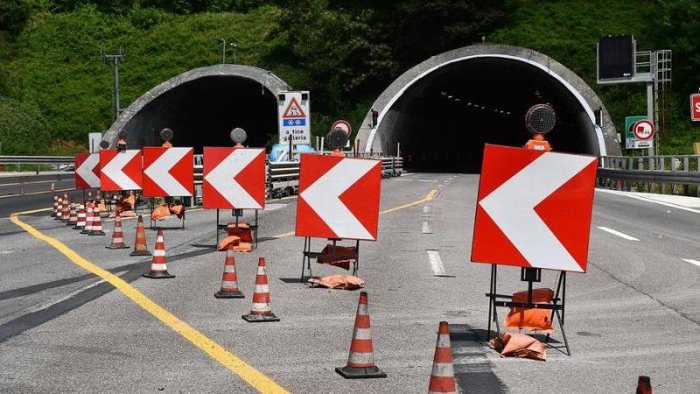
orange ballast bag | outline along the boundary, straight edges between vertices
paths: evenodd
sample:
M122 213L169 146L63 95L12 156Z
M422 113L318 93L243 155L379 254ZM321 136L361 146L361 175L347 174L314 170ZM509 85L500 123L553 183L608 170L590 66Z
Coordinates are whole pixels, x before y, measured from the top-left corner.
M545 332L546 333L553 333L553 328L551 318L552 311L548 309L522 308L512 307L504 322L505 326L511 328L526 329ZM550 304L554 296L554 290L547 288L541 288L539 289L534 289L532 293L532 302L540 304ZM513 293L512 302L527 302L527 291Z
M328 264L340 267L346 270L350 270L350 263L353 263L357 261L357 247L351 247L335 246L331 244L327 244L321 252L321 255L317 258L317 262L323 264Z

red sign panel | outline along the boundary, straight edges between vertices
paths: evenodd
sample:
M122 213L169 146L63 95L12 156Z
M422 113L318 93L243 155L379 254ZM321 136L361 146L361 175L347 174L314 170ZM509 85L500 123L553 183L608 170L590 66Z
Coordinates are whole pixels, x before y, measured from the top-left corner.
M100 158L101 175L100 177L101 183L100 187L102 191L112 191L141 190L142 186L142 156L140 150L126 150L122 151L112 150L103 150L99 152Z
M694 121L700 121L700 93L695 93L697 94L691 94L690 96L691 110L690 108L691 116L691 120Z
M265 149L236 148L228 147L204 147L203 156L203 194L202 199L203 207L209 209L263 209L265 204Z
M381 179L381 161L376 160L348 158L337 156L326 156L311 154L302 154L300 163L299 196L297 203L296 232L297 236L367 240L376 240L377 236Z
M150 197L192 196L194 187L194 177L193 148L157 147L143 147L143 196Z
M538 151L486 144L480 179L473 238L471 261L476 262L579 272L586 272L591 217L597 161L595 157Z
M75 170L75 187L81 189L100 188L100 158L98 153L85 153L83 154L79 154L75 156L74 166Z

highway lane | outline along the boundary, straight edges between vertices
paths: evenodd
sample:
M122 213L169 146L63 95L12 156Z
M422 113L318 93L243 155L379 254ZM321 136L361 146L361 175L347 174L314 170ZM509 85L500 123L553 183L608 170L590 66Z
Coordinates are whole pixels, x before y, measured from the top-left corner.
M5 218L14 212L20 212L38 209L47 207L47 201L53 202L51 188L51 182L41 182L25 184L24 191L25 195L20 195L20 187L16 184L10 185L6 184L0 185L0 218ZM82 198L82 190L75 190L75 180L71 178L59 181L53 183L56 191L61 194L67 193L70 198Z
M367 281L376 364L389 375L385 380L344 380L332 371L346 362L358 293L307 288L296 281L300 273L302 240L287 235L294 227L295 200L277 201L261 214L261 243L254 253L237 255L238 281L246 300L215 300L212 294L219 288L224 255L207 247L214 243L213 212L195 211L188 216L187 231L166 231L170 271L178 277L167 282L128 277L148 270L148 259L128 257L128 252L103 249L109 238L83 237L38 214L24 219L48 235L59 238L89 260L126 278L140 291L292 392L423 392L427 386L438 320L451 321L457 378L462 390L529 392L606 392L633 391L638 375L649 374L656 389L673 392L691 392L698 384L698 306L700 268L681 259L698 259L697 213L614 195L596 192L588 273L568 275L566 327L573 353L570 358L551 348L546 363L515 359L501 359L478 338L486 328L489 265L468 263L478 176L441 174L412 174L383 181L379 241L362 243L359 275ZM89 293L103 285L47 245L21 232L5 219L0 219L0 279L0 334L8 332L6 324L55 303L68 309L52 311L50 320L0 341L0 364L9 366L0 371L0 391L151 391L160 390L253 392L251 387L117 292ZM268 260L273 310L283 321L259 325L245 323L239 316L250 310L255 264L261 254ZM524 288L516 268L499 268L499 284L506 293ZM390 209L423 199L432 190L438 191L432 200L394 211ZM604 227L635 236L639 241L630 241L597 228ZM133 221L125 221L125 236L129 244L133 239ZM340 273L339 268L314 267L316 274ZM444 275L435 277L434 255L438 254ZM88 301L72 310L66 302L71 299ZM546 272L544 285L553 286L554 276ZM153 245L154 233L148 231L149 247Z

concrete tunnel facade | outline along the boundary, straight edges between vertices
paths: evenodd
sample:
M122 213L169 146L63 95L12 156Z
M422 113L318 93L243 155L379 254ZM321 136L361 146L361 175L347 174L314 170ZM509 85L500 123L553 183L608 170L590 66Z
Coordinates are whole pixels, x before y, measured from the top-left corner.
M454 50L432 57L407 71L393 82L374 102L372 108L379 112L375 126L369 110L357 134L358 144L364 152L380 152L391 155L399 153L404 159L404 167L415 170L461 172L479 172L483 146L487 143L522 147L530 137L525 124L525 112L536 103L550 103L558 114L555 129L547 137L555 151L599 156L621 154L616 132L605 107L593 90L576 74L548 56L526 48L497 45L475 45ZM595 122L595 110L600 110L602 121Z
M457 172L479 172L484 143L490 143L521 147L529 137L523 118L529 106L544 102L551 103L557 114L557 125L547 137L555 151L599 156L621 154L616 132L605 107L592 89L576 74L548 56L526 48L497 45L476 45L457 49L434 56L408 70L387 87L371 106L378 111L377 125L373 125L369 110L355 138L362 151L403 156L405 167L414 170ZM203 146L230 146L229 131L235 127L243 127L248 133L247 146L262 147L277 135L277 94L292 88L270 71L250 66L223 64L188 71L160 84L137 99L125 110L103 137L114 146L119 132L125 130L130 149L161 145L159 131L166 126L175 131L174 146L193 146L200 154ZM596 124L594 113L598 109L602 120Z
M277 94L290 88L288 84L268 70L243 65L222 64L190 70L166 81L143 94L125 109L117 120L102 138L115 147L118 133L125 130L129 149L138 149L144 146L158 146L162 143L159 133L166 126L174 131L173 146L194 147L196 153L202 153L203 146L233 146L228 133L234 128L240 127L246 130L248 137L246 144L252 147L264 147L271 135L277 136Z

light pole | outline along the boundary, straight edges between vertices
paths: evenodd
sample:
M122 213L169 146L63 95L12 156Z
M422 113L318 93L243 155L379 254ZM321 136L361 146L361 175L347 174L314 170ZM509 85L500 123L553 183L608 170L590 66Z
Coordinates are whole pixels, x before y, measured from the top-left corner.
M102 48L100 50L100 55L103 61L106 62L111 60L113 63L113 82L114 104L114 114L113 119L115 122L121 113L120 102L119 72L119 65L122 59L126 57L121 46L118 54L105 54Z
M237 45L235 42L231 42L230 45L232 48L233 58L233 62L235 65L236 61L237 49Z
M224 38L219 38L219 40L222 44L222 64L225 64L226 48L226 42Z

